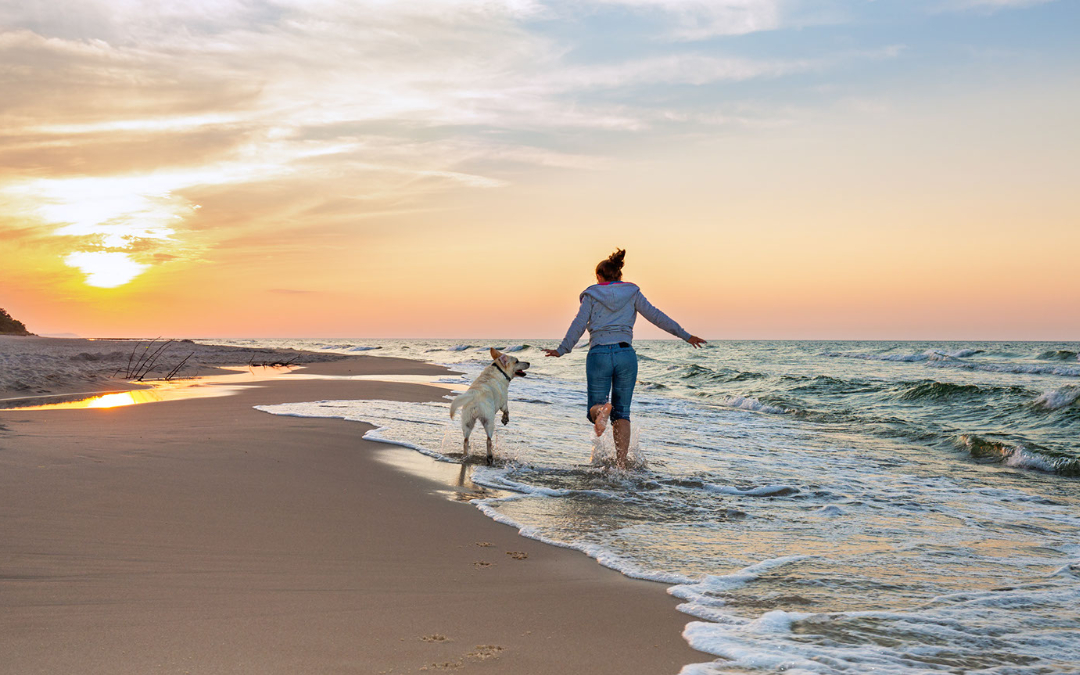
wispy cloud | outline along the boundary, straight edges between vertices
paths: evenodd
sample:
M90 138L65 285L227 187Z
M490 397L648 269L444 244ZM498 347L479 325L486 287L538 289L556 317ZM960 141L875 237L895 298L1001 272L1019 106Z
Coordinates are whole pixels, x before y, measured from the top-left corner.
M946 0L941 7L941 9L950 10L965 10L974 9L991 10L1015 8L1026 8L1057 1L1055 0Z
M669 25L664 35L673 39L691 41L719 36L740 35L780 28L782 17L781 2L777 0L598 0L599 4L625 7L636 11L649 13L654 17L663 17Z
M8 5L0 10L0 57L5 64L0 83L0 192L22 220L71 241L71 252L97 257L68 257L70 265L89 270L79 261L131 261L124 269L135 274L157 264L202 260L238 240L257 245L255 234L423 208L424 197L457 189L497 189L513 182L511 167L601 169L611 163L593 137L655 133L670 127L748 126L762 119L724 112L735 105L712 94L681 97L669 88L700 89L821 72L866 55L853 52L778 58L739 55L696 43L701 39L779 29L785 19L782 0L597 0L581 12L625 12L657 21L650 46L608 54L582 55L579 41L553 28L568 10L565 4L532 0L195 0L181 4L141 0L59 0L50 4ZM225 194L247 205L246 216L235 215Z

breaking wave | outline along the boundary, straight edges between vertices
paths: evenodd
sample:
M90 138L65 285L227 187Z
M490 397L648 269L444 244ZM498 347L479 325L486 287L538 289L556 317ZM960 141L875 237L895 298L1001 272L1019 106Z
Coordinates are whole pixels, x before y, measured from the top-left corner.
M1056 410L1070 406L1080 399L1080 386L1072 385L1068 385L1061 388L1044 392L1034 402L1035 405L1049 410Z
M964 358L983 353L983 350L975 349L964 349L947 352L941 350L932 349L917 353L903 354L862 353L826 352L822 355L827 357L896 362L908 362L941 361Z
M787 414L795 412L795 410L766 404L752 397L736 396L725 396L717 401L719 405L732 408L769 414Z
M1033 470L1070 477L1080 477L1080 459L1048 453L1045 449L1017 442L987 438L974 434L961 434L955 438L956 445L977 460L999 463L1012 468Z
M1043 352L1036 357L1039 360L1065 361L1078 360L1078 352L1067 350L1049 350Z

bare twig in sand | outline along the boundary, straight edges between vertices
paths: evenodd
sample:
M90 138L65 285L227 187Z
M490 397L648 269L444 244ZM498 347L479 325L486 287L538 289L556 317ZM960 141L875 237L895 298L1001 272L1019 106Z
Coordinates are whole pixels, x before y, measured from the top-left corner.
M142 365L149 356L149 351L154 344L160 337L160 336L148 343L143 352L136 361L134 367L131 367L129 358L129 366L125 374L126 379L132 379L141 369ZM137 350L141 344L141 341L136 342L136 347L133 351L133 355Z
M170 339L162 344L156 351L142 362L141 368L137 369L134 379L141 382L154 366L159 357L174 340Z
M252 366L259 367L286 368L292 366L299 356L295 356L287 361L268 361L260 363L254 363L249 360L249 371Z
M170 381L177 375L180 370L186 363L195 353L194 351L186 357L175 367L165 376L164 381Z

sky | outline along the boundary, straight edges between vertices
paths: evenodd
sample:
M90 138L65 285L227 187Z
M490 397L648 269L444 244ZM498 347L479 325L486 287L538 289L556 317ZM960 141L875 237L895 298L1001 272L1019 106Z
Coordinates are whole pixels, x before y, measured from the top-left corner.
M0 0L0 305L38 334L148 337L561 337L598 262L619 246L627 250L625 277L688 330L707 339L1078 340L1080 332L1080 5L1076 0L413 0L31 0ZM665 335L641 321L639 338Z

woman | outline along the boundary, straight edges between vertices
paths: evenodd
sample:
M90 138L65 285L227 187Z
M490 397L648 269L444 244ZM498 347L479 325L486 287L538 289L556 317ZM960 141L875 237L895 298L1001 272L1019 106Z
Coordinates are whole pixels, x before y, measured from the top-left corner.
M597 284L589 287L580 296L581 307L558 349L545 349L546 356L559 357L571 351L586 328L590 331L590 347L586 362L588 402L587 414L598 437L604 432L608 418L612 419L618 467L625 470L630 440L630 406L637 375L637 357L632 345L634 324L638 313L657 326L699 348L707 342L689 333L648 301L636 285L621 280L626 250L619 249L596 266Z

